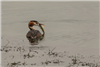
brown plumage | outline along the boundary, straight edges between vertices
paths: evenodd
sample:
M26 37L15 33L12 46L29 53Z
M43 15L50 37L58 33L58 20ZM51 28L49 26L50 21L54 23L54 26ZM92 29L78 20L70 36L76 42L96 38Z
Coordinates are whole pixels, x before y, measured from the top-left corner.
M43 33L42 35L39 30L36 30L32 27L35 26L39 26L41 29L41 25L44 25L42 24L41 24L37 21L33 20L29 22L28 26L30 30L26 35L26 36L30 43L32 43L37 42L38 44L38 40L42 40L44 36L44 31L42 29Z

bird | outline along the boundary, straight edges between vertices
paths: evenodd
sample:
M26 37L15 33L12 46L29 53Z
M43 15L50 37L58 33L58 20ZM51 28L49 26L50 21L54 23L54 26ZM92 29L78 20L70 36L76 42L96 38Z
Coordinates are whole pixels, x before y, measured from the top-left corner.
M31 20L28 24L28 28L30 29L26 35L27 38L31 44L38 43L38 40L43 40L44 38L45 33L44 28L44 24L42 24L35 20ZM40 31L35 29L35 28L32 27L35 26L39 26L43 33L42 35Z

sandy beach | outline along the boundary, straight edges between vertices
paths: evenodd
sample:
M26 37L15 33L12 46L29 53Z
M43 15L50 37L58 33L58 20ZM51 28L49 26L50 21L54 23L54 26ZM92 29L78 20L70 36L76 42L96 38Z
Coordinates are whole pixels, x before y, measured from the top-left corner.
M99 59L100 59L99 54L99 2L77 2L67 2L69 1L61 2L33 2L35 1L30 2L26 1L27 2L19 2L21 1L12 2L8 1L10 2L2 2L1 7L2 7L1 12L2 16L1 25L2 26L1 31L1 43L2 62L1 66L4 67L43 67L47 66L56 67L66 67L85 66L90 67L90 66L94 67L98 67L100 66ZM27 32L29 31L28 26L28 24L30 20L36 20L45 25L45 33L46 31L45 39L38 44L33 46L29 44L29 42L26 37ZM42 32L40 28L35 26L34 28Z

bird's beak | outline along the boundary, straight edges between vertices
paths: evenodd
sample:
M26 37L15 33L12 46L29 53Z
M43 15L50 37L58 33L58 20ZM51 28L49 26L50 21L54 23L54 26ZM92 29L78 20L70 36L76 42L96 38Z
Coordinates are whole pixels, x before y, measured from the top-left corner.
M39 25L46 26L43 24L39 23Z
M42 25L43 29L45 25Z

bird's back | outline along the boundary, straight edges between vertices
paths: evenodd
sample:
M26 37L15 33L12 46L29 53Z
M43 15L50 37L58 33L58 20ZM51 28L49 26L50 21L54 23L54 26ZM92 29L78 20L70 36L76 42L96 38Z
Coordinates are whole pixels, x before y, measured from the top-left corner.
M31 43L35 42L34 38L37 39L37 40L43 35L37 30L30 30L27 34L26 36ZM36 37L37 38L35 38L35 37Z

